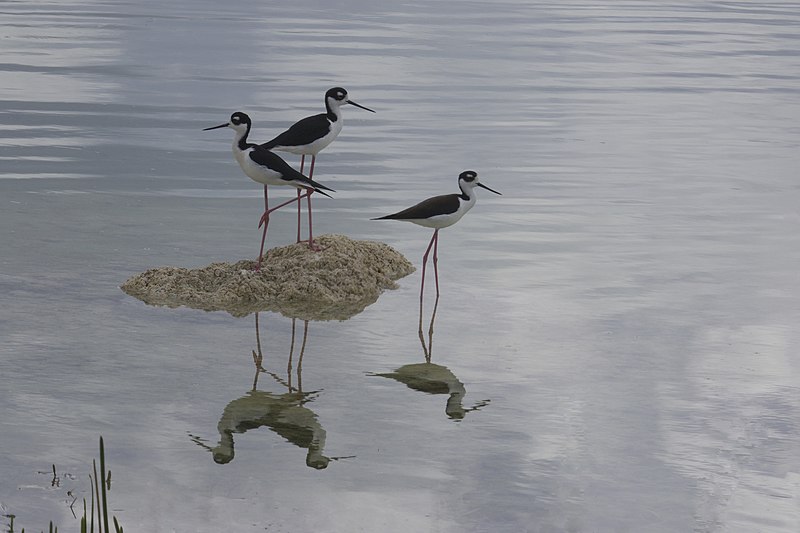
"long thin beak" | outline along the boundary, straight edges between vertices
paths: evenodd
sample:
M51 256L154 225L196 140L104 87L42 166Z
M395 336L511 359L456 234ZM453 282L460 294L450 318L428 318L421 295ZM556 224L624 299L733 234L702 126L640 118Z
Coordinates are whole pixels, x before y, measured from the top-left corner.
M371 109L361 105L351 100L347 100L347 103L355 106L368 111L375 113L375 111Z
M491 192L496 194L501 195L501 193L490 188L491 187L486 186L481 183L477 183L477 187L478 186L490 191Z
M221 128L226 127L230 124L227 123L222 124L217 126L205 128L202 130L205 131L212 130Z

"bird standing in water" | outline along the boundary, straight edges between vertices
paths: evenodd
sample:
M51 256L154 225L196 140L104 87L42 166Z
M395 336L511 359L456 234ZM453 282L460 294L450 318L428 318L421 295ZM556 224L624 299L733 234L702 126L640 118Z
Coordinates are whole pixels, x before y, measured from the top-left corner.
M435 277L437 299L439 295L438 270L438 233L440 229L451 226L457 222L475 205L476 199L474 188L480 187L499 195L500 193L480 183L477 173L470 169L459 174L458 183L461 193L442 195L429 198L411 207L396 213L373 219L371 220L399 220L406 221L435 230L423 257L422 279L420 293L420 306L422 306L426 267L431 248L433 248L433 262Z

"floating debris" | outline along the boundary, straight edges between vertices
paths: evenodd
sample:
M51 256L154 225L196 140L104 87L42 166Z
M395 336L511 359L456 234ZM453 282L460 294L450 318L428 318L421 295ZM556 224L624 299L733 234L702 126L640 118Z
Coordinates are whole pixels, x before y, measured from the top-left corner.
M225 311L237 317L260 311L275 311L288 317L309 320L346 320L376 301L383 290L397 288L396 280L408 275L416 269L402 254L384 243L352 240L344 235L330 235L319 236L315 242L324 249L318 253L311 250L305 242L271 249L265 254L260 271L254 271L256 260L242 260L235 263L218 262L199 269L189 269L178 267L162 267L151 269L131 277L120 287L124 292L148 304L175 307L183 306L210 311Z

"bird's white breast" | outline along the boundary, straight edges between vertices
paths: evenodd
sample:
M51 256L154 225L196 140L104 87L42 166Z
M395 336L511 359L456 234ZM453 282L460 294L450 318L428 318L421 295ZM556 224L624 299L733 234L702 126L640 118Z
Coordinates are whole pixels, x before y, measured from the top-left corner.
M468 200L459 199L459 207L455 212L447 214L437 215L423 219L409 219L409 221L424 227L439 229L451 226L460 220L475 204L475 197L474 195Z
M234 143L233 150L234 156L244 173L253 180L259 183L267 185L287 185L281 178L281 174L277 172L273 171L266 167L258 164L250 158L250 153L254 148L242 150Z

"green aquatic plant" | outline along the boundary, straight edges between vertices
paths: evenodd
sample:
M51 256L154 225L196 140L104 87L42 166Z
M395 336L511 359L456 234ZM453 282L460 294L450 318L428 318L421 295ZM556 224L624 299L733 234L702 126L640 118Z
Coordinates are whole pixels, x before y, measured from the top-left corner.
M10 520L8 533L14 533L14 521L15 515L7 515ZM49 533L58 533L58 529L56 525L55 527L52 521L49 524ZM25 533L25 529L23 528L20 533Z
M101 435L99 442L100 458L100 476L98 477L97 465L96 460L93 460L93 477L90 473L90 487L91 501L89 518L87 521L87 514L86 501L84 497L84 511L81 521L81 533L94 533L95 517L95 513L97 516L98 533L110 533L108 510L108 503L107 490L110 490L111 475L110 470L106 470L104 447L103 439ZM116 517L112 516L115 533L123 533L123 529L119 524Z
M103 436L99 440L100 466L100 473L98 477L97 462L94 458L92 462L93 468L89 475L90 485L90 505L87 509L87 503L84 497L83 502L83 514L80 521L80 533L95 533L95 518L97 518L97 533L111 533L112 531L109 526L108 503L107 490L110 490L111 474L106 468ZM111 516L115 533L123 533L123 529L119 524L116 516ZM8 533L15 533L14 526L15 515L7 515L10 520ZM58 528L50 520L49 527L49 533L58 533ZM55 478L55 465L53 465L54 480ZM25 533L24 527L20 533Z

